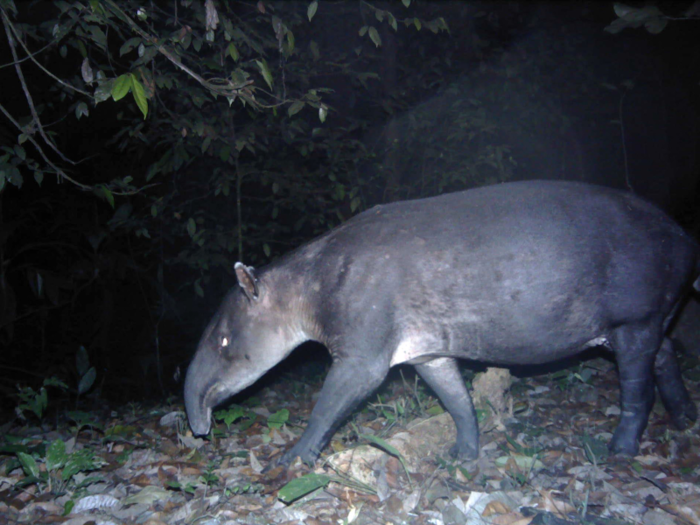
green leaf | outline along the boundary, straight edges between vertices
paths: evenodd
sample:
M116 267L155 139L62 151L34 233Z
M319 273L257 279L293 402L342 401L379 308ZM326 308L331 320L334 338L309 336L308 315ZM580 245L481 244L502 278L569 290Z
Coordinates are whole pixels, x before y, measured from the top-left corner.
M388 15L389 20L388 22L391 27L396 31L398 30L397 20L396 19L391 13L387 13Z
M410 6L411 0L402 0L404 7L408 8Z
M121 47L119 52L121 56L131 51L139 45L142 41L141 37L134 37L127 40Z
M68 391L68 387L64 382L53 376L44 380L43 384L45 385L43 386L48 386L57 387Z
M84 449L70 455L66 461L66 465L62 472L62 477L64 481L70 480L73 476L79 472L89 471L98 469L101 464L103 464L103 461L95 457L93 452L88 449Z
M231 150L230 146L226 143L219 151L219 156L222 162L227 162L230 157Z
M6 180L16 187L20 189L23 183L23 178L19 170L16 166L7 166L5 169L5 174Z
M268 85L271 90L273 89L273 79L272 74L265 59L260 60L255 60L258 66L264 79Z
M95 25L92 25L87 27L92 36L92 38L98 46L104 49L108 48L107 47L107 38L105 33L100 27Z
M437 404L426 410L427 415L436 416L441 414L444 413L444 409L439 405Z
M40 471L38 465L35 460L32 456L26 453L22 452L17 452L17 457L26 475L31 476L38 478L40 477Z
M395 447L391 445L386 441L376 436L365 434L358 434L359 437L370 441L398 459L402 465L407 476L409 480L409 484L412 484L410 474L406 465L405 460L401 453Z
M361 434L358 436L373 443L383 449L390 454L396 457L401 457L401 453L395 447L391 445L385 440L375 436L367 434Z
M318 2L315 0L314 1L310 3L307 9L307 16L309 20L309 22L311 22L318 9Z
M0 5L9 11L10 11L16 16L18 11L15 5L14 0L0 0ZM55 3L59 3L61 2L57 2Z
M37 170L37 171L34 172L34 176L35 180L40 187L42 183L44 176L43 172Z
M114 101L118 101L124 97L128 93L132 86L131 75L129 74L125 74L118 77L114 82L112 86L111 93L112 97Z
M265 243L263 245L263 251L266 257L270 257L271 251L269 244Z
M26 160L26 152L24 148L18 144L17 143L14 147L14 151L17 156L22 160Z
M248 409L245 408L238 405L234 405L229 408L225 410L216 411L214 414L214 418L219 421L222 421L226 424L227 428L233 423L240 418L245 417L250 417Z
M49 472L55 471L63 467L68 457L65 444L61 439L57 439L51 443L47 449L46 454L46 467Z
M368 29L370 39L371 39L377 48L381 46L381 38L377 30L377 29L373 26Z
M657 34L661 32L665 28L668 23L668 19L659 17L655 18L645 21L645 27L650 34Z
M205 153L209 147L210 144L212 140L213 139L209 136L207 136L203 141L202 143L201 150L202 153Z
M76 105L75 112L76 118L79 119L83 116L89 116L89 110L87 104L84 102L80 102Z
M98 85L94 92L94 99L95 103L104 102L112 96L111 93L117 80L115 77L111 79L105 80L98 79Z
M269 428L279 429L288 421L289 417L289 409L282 409L268 417L267 424Z
M81 345L78 350L76 354L76 360L75 358L77 372L79 377L82 377L87 371L89 367L89 357L87 351L83 345Z
M108 201L108 202L113 209L115 205L114 201L114 197L111 191L104 185L94 186L93 190L96 195L103 198Z
M296 100L288 109L288 114L290 117L296 114L300 111L302 110L305 105L306 104L302 101Z
M194 237L196 230L197 229L195 220L191 217L188 221L187 226L187 230L190 236Z
M91 367L84 376L81 377L78 387L78 393L83 394L89 390L92 386L96 378L96 371L94 367Z
M285 53L287 56L291 55L295 47L295 39L294 35L292 31L288 30L286 34L286 38Z
M77 46L82 57L85 58L87 57L87 50L83 42L79 40L76 43Z
M414 25L418 31L420 31L422 27L422 23L421 22L418 18L414 18L413 23L414 21Z
M278 493L278 498L284 502L289 503L314 491L327 485L332 480L329 476L311 473L294 479L281 488Z
M137 105L142 112L145 120L147 116L148 112L148 104L144 88L141 82L137 79L135 75L131 74L132 86L132 93Z
M327 115L327 109L325 106L321 106L319 109L319 118L322 123L325 122Z
M238 62L240 58L239 52L238 52L237 48L233 42L230 42L228 48L228 52L232 59L236 62Z
M100 424L92 420L91 414L81 411L71 411L67 413L69 418L73 421L77 430L87 427L103 431L103 425Z
M543 463L535 457L528 456L517 454L512 454L508 456L502 456L496 459L495 464L500 467L505 467L509 460L513 460L517 466L521 471L540 470L546 467Z

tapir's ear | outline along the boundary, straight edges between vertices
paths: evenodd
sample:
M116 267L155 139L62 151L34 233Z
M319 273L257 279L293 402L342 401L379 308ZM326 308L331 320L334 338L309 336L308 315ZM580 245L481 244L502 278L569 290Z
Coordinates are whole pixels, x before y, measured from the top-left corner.
M256 278L254 274L254 268L245 266L242 262L236 262L234 266L239 285L243 290L248 299L252 301L257 301L259 297L259 291Z

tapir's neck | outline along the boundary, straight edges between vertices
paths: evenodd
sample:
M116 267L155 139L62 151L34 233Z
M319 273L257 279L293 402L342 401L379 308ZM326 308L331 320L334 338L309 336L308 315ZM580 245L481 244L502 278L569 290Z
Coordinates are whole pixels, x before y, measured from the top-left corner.
M276 318L280 334L283 338L284 351L285 356L301 344L308 341L314 341L325 343L322 330L316 318L312 297L309 294L308 285L302 275L294 274L285 268L271 268L260 277L260 284L263 288L263 301L268 300L268 304L263 304L269 315Z

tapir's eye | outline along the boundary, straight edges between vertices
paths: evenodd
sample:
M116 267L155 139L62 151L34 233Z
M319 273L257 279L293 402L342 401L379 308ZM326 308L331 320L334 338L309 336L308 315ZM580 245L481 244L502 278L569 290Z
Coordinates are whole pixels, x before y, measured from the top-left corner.
M230 341L228 337L224 336L221 337L220 346L223 348L225 348L229 346Z

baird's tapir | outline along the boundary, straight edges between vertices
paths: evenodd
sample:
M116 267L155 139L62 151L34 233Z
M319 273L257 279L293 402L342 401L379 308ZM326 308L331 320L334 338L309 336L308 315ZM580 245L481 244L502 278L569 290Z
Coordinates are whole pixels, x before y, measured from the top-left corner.
M604 344L613 351L619 366L621 417L609 447L615 453L636 455L654 400L655 384L675 426L685 430L697 419L697 410L683 383L675 354L665 333L677 309L699 273L697 243L658 208L633 194L588 184L556 181L529 181L503 184L435 197L376 206L257 271L240 263L234 264L239 286L231 290L203 335L185 382L185 404L193 433L208 434L213 407L253 383L304 341L314 340L328 346L333 362L303 436L278 462L286 465L297 456L312 464L344 418L382 383L392 365L413 364L456 422L457 442L449 452L462 459L478 456L478 427L472 402L458 369L457 358L507 365L539 364L571 356L588 347Z

